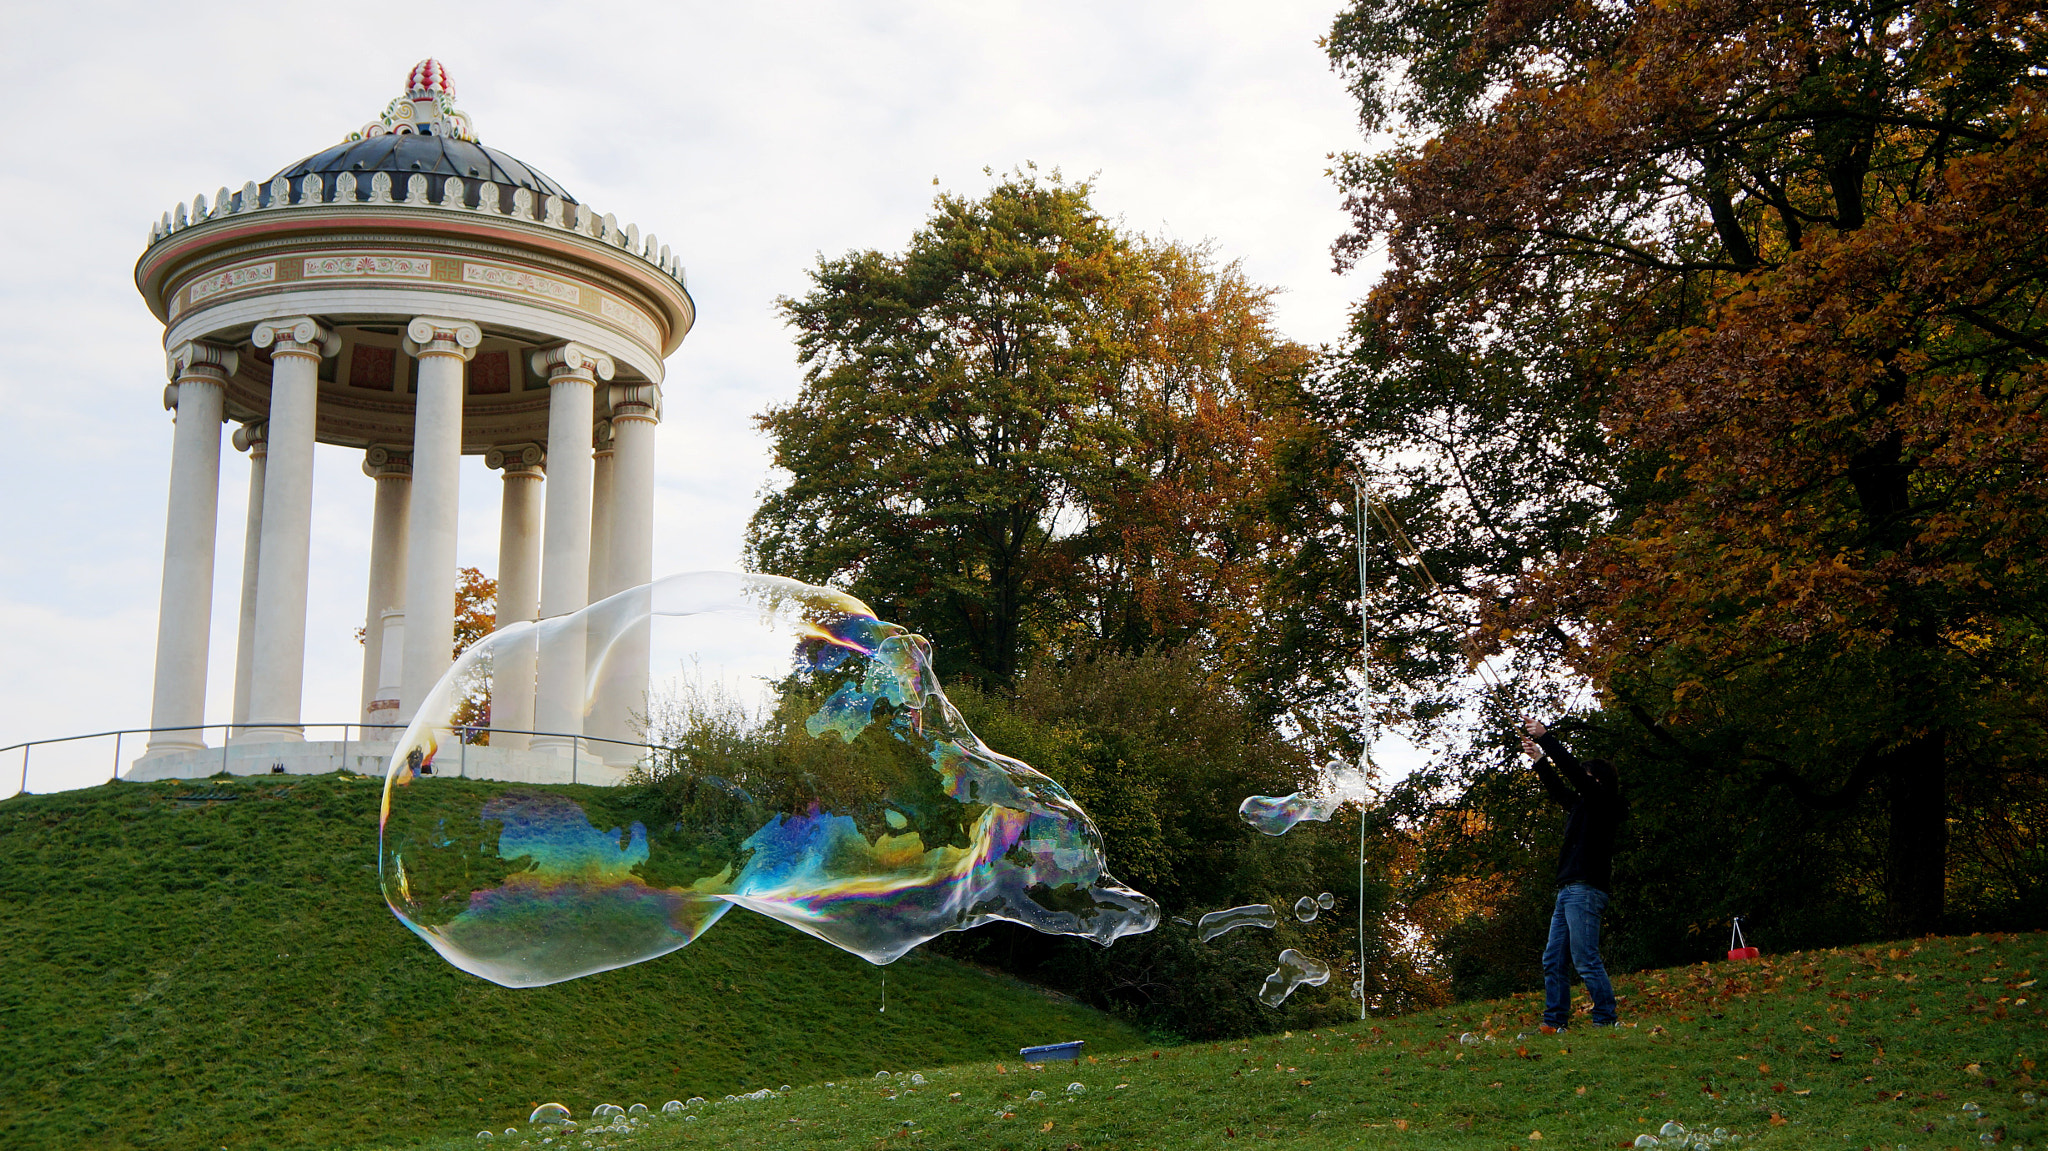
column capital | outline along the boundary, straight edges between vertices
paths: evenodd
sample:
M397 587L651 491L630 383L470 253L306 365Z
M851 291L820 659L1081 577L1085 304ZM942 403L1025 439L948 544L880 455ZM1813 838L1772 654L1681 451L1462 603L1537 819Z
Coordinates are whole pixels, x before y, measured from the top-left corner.
M634 384L613 384L610 390L610 401L613 420L640 420L657 424L661 417L661 389L658 384L650 383Z
M363 470L366 475L374 479L389 477L411 477L412 452L405 448L395 448L383 445L373 445L366 449Z
M611 422L608 418L595 421L593 425L593 454L599 456L610 455L613 451L613 432Z
M482 339L481 328L472 321L441 317L415 317L407 326L404 346L407 353L415 357L438 355L451 356L466 361L473 357Z
M570 342L532 352L531 363L536 373L547 376L551 384L557 382L593 382L599 379L610 381L616 368L611 357L579 344Z
M231 437L232 446L238 451L251 453L252 458L267 454L268 421L259 419L247 421L234 431Z
M167 375L175 384L190 381L204 381L224 384L226 380L235 374L239 365L238 352L224 346L205 341L189 341L167 350Z
M266 320L257 323L252 331L251 343L258 348L271 348L274 355L293 355L319 359L339 354L340 342L333 331L310 317L298 316Z
M545 470L545 450L541 445L532 443L495 445L486 452L485 461L487 467L503 471L507 479L518 477L542 478Z

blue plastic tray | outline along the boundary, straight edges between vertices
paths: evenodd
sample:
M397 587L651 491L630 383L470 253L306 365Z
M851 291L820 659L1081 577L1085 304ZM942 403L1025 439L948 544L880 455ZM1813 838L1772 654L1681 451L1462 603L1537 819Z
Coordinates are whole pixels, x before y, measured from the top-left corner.
M1080 1058L1085 1041L1072 1041L1056 1044L1020 1048L1019 1055L1028 1062L1043 1062L1053 1060L1074 1060Z

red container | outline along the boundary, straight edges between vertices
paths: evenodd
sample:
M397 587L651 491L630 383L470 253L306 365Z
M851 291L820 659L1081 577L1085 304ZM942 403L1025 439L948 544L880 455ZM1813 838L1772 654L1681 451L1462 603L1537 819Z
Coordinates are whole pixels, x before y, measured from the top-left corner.
M1752 959L1760 957L1760 950L1752 945L1732 949L1727 952L1727 958L1732 961L1746 959Z

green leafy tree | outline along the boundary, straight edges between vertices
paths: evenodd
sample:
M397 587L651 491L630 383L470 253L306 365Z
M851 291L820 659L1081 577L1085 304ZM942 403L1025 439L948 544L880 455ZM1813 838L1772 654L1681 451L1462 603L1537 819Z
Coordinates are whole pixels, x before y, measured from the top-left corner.
M1039 653L1127 651L1256 629L1258 589L1273 549L1261 499L1274 480L1278 445L1319 433L1303 416L1304 385L1314 357L1272 330L1269 290L1249 283L1236 265L1217 266L1207 250L1126 235L1092 211L1087 186L1022 173L975 201L945 194L903 254L863 252L820 262L808 296L782 302L807 372L800 396L759 416L789 483L765 496L750 525L748 563L756 569L841 585L935 641L942 675L1005 686Z

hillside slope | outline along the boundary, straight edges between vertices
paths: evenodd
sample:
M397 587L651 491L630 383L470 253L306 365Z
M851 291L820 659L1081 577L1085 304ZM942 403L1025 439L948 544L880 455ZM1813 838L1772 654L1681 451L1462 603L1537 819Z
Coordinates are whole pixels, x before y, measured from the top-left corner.
M562 1099L583 1123L571 1136L487 1110L454 1117L438 1151L485 1146L532 1151L789 1151L867 1147L927 1151L1077 1151L1098 1148L1195 1151L1267 1147L1514 1151L1633 1147L1646 1134L1666 1151L1707 1145L1715 1151L1888 1151L2041 1146L2048 1133L2037 1080L2048 1024L2038 993L2048 937L2037 934L1914 941L1631 974L1618 980L1625 1027L1538 1035L1539 995L1312 1030L1028 1067L1013 1059L950 1067L917 1066L922 1081L903 1075L806 1086L759 1099L719 1100L633 1122L589 1120L595 1103L660 1105L661 1100L574 1089ZM1668 1122L1686 1130L1660 1138Z
M0 1100L0 1141L10 1147L198 1148L395 1143L469 1122L470 1115L522 1115L541 1100L594 1093L660 1101L997 1057L1026 1044L1085 1038L1099 1052L1133 1047L1141 1038L1108 1018L959 964L914 953L887 969L888 1012L879 1011L883 972L854 957L762 918L735 910L694 946L646 964L545 988L509 991L454 970L390 916L376 888L374 813L382 782L348 775L118 785L0 802Z

